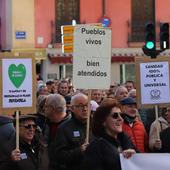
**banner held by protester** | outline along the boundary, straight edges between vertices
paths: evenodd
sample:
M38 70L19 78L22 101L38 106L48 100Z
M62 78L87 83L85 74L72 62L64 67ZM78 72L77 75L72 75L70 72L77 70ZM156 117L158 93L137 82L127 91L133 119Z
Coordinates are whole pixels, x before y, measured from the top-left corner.
M122 170L169 170L170 166L170 160L169 162L170 154L147 154L149 153L144 154L140 153L141 154L135 154L130 158L128 159L124 158L122 154L120 154L120 157Z

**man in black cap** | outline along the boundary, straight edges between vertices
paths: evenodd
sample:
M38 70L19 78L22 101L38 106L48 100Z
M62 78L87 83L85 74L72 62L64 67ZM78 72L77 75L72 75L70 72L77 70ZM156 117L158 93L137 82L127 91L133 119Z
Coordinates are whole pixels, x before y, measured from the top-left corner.
M15 145L14 144L13 149L9 158L6 162L6 165L5 169L8 170L12 170L10 169L17 170L35 170L39 169L44 170L48 170L48 154L47 150L40 139L41 138L36 138L36 132L37 126L35 123L36 117L33 115L20 115L19 118L19 149L15 149Z
M133 143L140 152L147 152L148 148L148 137L145 128L143 124L140 120L138 116L139 114L137 108L136 102L133 98L129 97L123 98L120 102L122 106L122 110L123 114L122 116L124 120L123 129L124 133L125 131L131 139Z

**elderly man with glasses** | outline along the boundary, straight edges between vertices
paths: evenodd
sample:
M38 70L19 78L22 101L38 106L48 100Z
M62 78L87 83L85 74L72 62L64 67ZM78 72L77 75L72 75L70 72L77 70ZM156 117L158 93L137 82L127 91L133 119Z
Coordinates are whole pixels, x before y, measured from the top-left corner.
M37 137L36 134L37 126L35 122L36 121L36 117L32 115L20 115L19 120L19 149L15 149L11 151L11 154L9 160L7 160L5 170L12 170L10 169L17 170L37 170L39 169L44 170L48 170L49 168L49 162L47 149L46 147L40 139L38 135ZM15 148L15 145L12 147Z
M85 142L86 136L86 125L88 109L88 97L81 93L77 93L79 94L74 95L71 100L71 104L72 118L60 125L57 131L57 135L56 137L54 149L55 149L55 154L57 164L56 169L59 170L77 170L82 169L81 167L83 158L83 154L88 144Z

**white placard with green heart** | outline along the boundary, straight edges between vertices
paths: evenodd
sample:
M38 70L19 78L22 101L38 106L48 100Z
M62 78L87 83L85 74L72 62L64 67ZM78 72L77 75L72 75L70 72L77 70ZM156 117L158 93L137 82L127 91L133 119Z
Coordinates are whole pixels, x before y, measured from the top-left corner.
M13 59L2 59L2 85L3 91L2 89L3 94L3 98L2 107L5 108L25 107L32 107L32 102L33 104L32 97L32 91L33 87L32 82L33 77L32 76L32 59L30 58L15 58Z

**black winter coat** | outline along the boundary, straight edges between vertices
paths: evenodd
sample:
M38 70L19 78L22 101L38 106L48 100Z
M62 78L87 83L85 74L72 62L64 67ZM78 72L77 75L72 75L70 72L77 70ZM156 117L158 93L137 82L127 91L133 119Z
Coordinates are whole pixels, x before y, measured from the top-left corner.
M8 160L6 160L5 170L49 170L49 166L48 151L46 147L38 140L34 140L34 142L30 145L22 141L20 141L19 150L20 148L21 154L21 160L19 161L14 161L10 160L10 156ZM15 147L15 145L13 149L14 151Z
M10 118L4 116L0 116L0 163L1 165L1 161L2 161L8 157L9 157L10 152L12 148L11 146L12 146L15 141L15 129L13 125L13 120Z
M121 167L119 154L121 150L130 149L135 149L134 146L128 137L125 133L122 133L118 135L118 140L113 139L112 137L106 134L103 135L103 137L97 138L88 146L85 153L84 162L84 170L121 170Z
M56 170L82 170L81 167L83 158L83 154L80 149L80 146L85 142L86 128L86 124L84 124L76 119L73 115L72 118L64 122L58 129L54 146L55 151L56 165Z
M167 128L160 133L160 138L162 142L162 147L160 151L158 152L165 153L170 153L170 127Z

